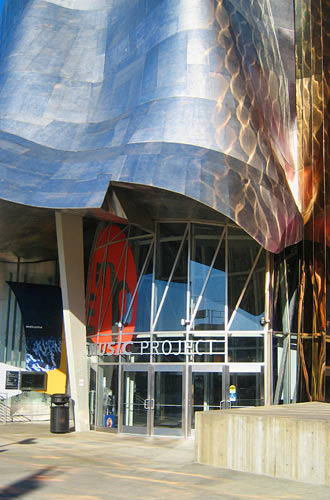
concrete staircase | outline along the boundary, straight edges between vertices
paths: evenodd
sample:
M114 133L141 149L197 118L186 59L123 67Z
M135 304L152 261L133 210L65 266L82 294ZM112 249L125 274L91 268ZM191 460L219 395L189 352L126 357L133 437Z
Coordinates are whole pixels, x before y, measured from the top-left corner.
M1 397L0 398L0 424L5 424L11 422L30 422L31 420L30 418L24 415L20 414L11 414L11 409L6 402L6 400Z

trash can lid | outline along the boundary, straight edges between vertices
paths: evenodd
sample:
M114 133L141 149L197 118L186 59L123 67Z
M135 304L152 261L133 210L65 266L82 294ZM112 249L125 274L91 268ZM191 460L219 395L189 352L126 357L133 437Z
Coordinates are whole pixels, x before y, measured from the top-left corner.
M51 396L51 402L55 404L64 404L68 402L70 398L70 396L66 394L54 394L52 395Z

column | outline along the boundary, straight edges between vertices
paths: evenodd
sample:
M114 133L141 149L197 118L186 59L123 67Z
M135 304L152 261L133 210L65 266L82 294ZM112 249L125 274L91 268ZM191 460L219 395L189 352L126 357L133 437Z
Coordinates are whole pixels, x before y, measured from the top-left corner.
M266 255L266 263L265 286L265 311L264 334L264 360L265 364L264 375L264 402L265 406L272 405L273 401L273 377L272 373L273 369L273 347L272 338L273 332L271 327L273 304L273 270L272 259L270 254L267 250Z
M82 217L63 212L56 212L56 224L59 264L63 306L64 325L71 395L74 404L75 426L76 431L89 431L88 383L88 377L86 343L85 308L84 273L83 244L83 234Z

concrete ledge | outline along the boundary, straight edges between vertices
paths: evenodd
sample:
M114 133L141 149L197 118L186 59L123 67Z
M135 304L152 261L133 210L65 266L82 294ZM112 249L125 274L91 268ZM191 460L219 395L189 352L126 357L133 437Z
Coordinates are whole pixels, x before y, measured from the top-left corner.
M299 404L225 410L219 411L201 412L195 413L196 425L196 433L195 456L197 462L241 471L318 484L330 485L330 404L313 402Z

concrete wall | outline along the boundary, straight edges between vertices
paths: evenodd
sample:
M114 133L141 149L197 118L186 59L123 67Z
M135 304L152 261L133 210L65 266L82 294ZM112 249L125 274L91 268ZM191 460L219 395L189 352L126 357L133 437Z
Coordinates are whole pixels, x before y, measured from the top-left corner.
M196 413L196 462L248 472L319 484L330 484L330 404L324 403L303 403L295 405L286 405L258 408L202 412Z

